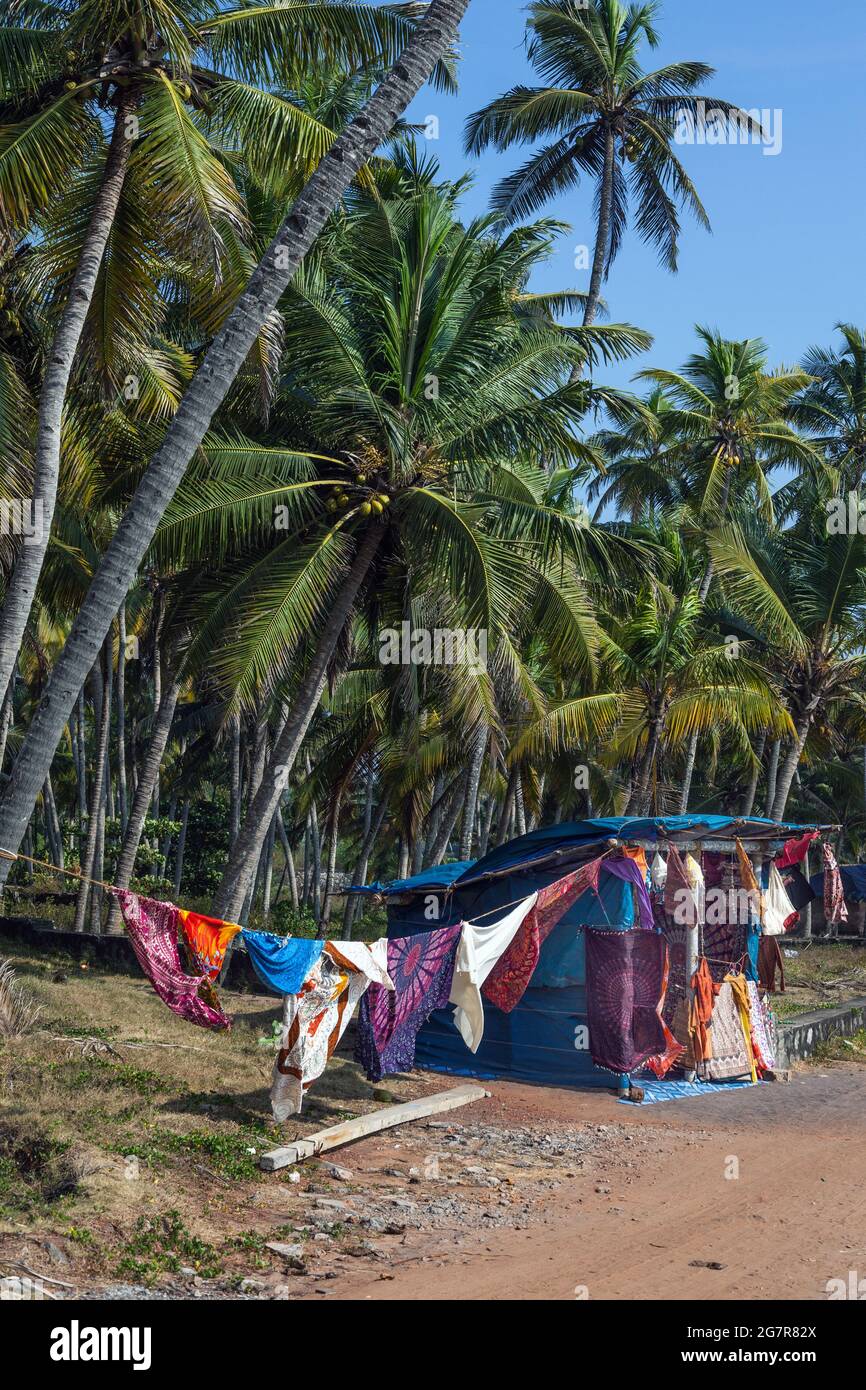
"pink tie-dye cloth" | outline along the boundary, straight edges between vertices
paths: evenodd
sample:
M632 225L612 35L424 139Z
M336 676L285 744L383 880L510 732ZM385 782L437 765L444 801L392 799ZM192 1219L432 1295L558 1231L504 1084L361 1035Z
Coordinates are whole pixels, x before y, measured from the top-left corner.
M231 1027L231 1021L220 1008L207 975L190 976L184 971L178 949L179 911L173 904L146 899L128 891L115 890L131 944L142 969L162 1001L176 1014L192 1023L206 1028L223 1030ZM214 1006L201 997L202 991L214 1001Z

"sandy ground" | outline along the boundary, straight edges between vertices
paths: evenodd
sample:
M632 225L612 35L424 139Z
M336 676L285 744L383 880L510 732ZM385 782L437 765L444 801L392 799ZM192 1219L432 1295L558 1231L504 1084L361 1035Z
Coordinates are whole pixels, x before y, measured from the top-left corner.
M791 1083L642 1108L617 1105L610 1096L492 1084L492 1098L461 1112L461 1125L530 1125L551 1136L566 1126L606 1126L602 1148L593 1150L590 1176L575 1167L551 1191L537 1194L537 1208L525 1226L476 1232L454 1230L420 1240L405 1237L391 1253L386 1272L347 1267L336 1281L307 1296L346 1299L564 1299L675 1300L825 1299L827 1280L866 1270L866 1204L864 1150L866 1070L837 1067L796 1073ZM342 1157L357 1169L373 1170L394 1157L393 1146L367 1140ZM693 1267L693 1260L723 1265L722 1270Z

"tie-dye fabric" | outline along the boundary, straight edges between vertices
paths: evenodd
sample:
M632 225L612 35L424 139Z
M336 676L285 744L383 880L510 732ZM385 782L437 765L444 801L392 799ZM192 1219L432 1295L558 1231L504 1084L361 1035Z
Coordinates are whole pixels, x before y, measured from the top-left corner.
M354 1056L364 1068L368 1079L378 1081L385 1075L412 1070L414 1066L417 1034L435 1009L444 1008L449 1000L462 924L408 937L389 940L387 944L387 970L393 984L392 991L373 983L361 999Z
M243 929L243 940L257 975L268 990L283 996L297 994L321 954L325 942L310 938L281 937L270 933L258 932Z
M326 942L298 993L284 996L282 1036L273 1074L271 1101L274 1118L280 1122L301 1111L304 1095L323 1072L365 991L374 982L388 989L393 988L386 966L387 943L383 940L369 947L362 943Z
M628 1074L652 1058L663 1056L669 1045L659 1011L663 996L667 949L664 938L657 933L644 931L610 932L586 929L586 987L590 1053L595 1064L616 1074Z
M239 925L225 922L184 909L178 909L180 923L186 942L199 969L206 973L211 981L216 981L222 968L228 946L241 929Z
M217 1030L229 1029L232 1023L220 1007L208 975L190 976L184 971L179 954L178 935L181 926L179 909L172 904L150 900L124 890L115 890L130 941L143 971L164 1003L177 1015L196 1025Z

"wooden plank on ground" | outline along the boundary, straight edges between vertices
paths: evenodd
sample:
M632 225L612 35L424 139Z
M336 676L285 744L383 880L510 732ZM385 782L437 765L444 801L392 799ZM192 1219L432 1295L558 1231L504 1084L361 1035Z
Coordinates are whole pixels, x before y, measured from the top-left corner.
M464 1085L447 1091L388 1107L329 1128L298 1140L292 1144L263 1154L260 1159L260 1167L266 1171L273 1171L321 1154L382 1130L452 1110L489 1096L489 1092L482 1087L474 1085Z

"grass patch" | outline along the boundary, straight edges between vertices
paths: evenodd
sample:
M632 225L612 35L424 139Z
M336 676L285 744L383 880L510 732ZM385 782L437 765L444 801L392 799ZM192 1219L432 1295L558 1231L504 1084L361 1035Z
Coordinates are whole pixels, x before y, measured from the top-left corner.
M117 1276L130 1277L149 1286L164 1273L179 1273L182 1267L191 1267L204 1279L215 1279L222 1271L222 1263L214 1247L192 1235L185 1226L178 1211L171 1210L161 1215L140 1217L116 1267Z
M259 1177L258 1156L262 1147L262 1139L259 1133L227 1134L210 1130L194 1130L181 1135L164 1128L158 1128L142 1140L130 1140L124 1145L113 1145L113 1151L124 1156L135 1156L150 1168L161 1167L170 1155L201 1160L218 1176L230 1180L253 1180Z
M41 1214L62 1199L72 1196L78 1191L80 1175L68 1153L69 1145L51 1139L43 1132L12 1120L0 1121L0 1210L7 1214L32 1217Z

